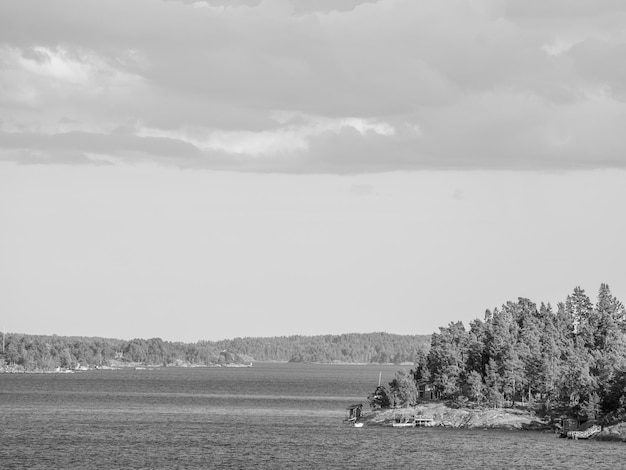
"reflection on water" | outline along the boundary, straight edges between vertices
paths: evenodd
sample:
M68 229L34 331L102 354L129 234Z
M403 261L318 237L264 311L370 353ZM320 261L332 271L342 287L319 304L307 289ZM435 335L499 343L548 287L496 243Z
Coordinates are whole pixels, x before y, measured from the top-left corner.
M156 371L95 371L69 375L0 375L0 468L356 468L390 468L426 466L431 469L444 468L559 468L588 467L614 469L622 468L626 449L622 443L572 441L554 438L554 434L430 428L403 429L375 427L353 428L342 424L346 405L363 400L377 384L379 370L383 369L383 381L390 381L396 367L259 364L249 369L172 369Z

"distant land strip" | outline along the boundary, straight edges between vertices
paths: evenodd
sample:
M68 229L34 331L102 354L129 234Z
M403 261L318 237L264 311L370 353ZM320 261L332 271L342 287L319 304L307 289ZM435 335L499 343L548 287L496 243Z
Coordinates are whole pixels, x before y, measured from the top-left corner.
M178 366L242 365L258 361L341 363L414 363L419 351L428 351L432 335L402 335L377 332L373 333L354 333L338 335L259 337L236 338L227 340L190 343L165 341L159 338L123 340L110 338L4 333L3 351L0 355L0 369L7 372L64 370L75 370L104 367L118 367L138 365Z

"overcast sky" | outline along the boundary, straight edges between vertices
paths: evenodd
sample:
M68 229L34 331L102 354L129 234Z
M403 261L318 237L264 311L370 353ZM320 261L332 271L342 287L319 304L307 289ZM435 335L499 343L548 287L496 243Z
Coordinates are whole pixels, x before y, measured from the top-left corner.
M0 326L15 332L193 341L234 337L381 331L426 335L451 321L483 318L484 310L521 297L557 304L580 284L594 301L603 281L626 303L626 3L622 0L458 0L442 1L390 0L76 1L1 1L0 7Z

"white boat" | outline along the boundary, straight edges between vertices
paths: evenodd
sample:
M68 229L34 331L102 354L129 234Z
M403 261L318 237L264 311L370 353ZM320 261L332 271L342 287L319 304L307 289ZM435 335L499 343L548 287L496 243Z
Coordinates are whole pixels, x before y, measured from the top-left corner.
M354 422L354 427L359 427L357 428L363 427L364 423L362 422Z

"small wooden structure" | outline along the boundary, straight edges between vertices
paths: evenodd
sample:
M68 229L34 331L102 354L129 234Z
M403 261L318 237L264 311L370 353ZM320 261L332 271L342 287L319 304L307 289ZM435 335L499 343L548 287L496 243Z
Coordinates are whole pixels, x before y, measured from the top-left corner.
M578 430L580 423L577 419L565 417L562 417L557 420L556 427L556 432L559 436L563 438L568 437L568 433L574 431Z
M435 425L434 419L431 417L422 415L418 415L416 416L415 417L415 421L416 427L431 427Z
M569 431L566 436L570 439L578 440L579 439L587 439L601 432L602 430L601 426L597 425L598 424L594 424L583 430Z
M402 414L395 417L394 421L392 424L393 427L430 427L435 425L435 421L432 417L421 415L413 415L407 416Z
M418 399L423 400L436 400L439 398L435 389L433 385L427 382L423 381L417 384L418 390Z
M358 421L362 414L362 410L363 404L355 404L351 405L347 408L348 412L348 416L344 421L350 422L354 422Z
M402 416L402 415L395 418L393 423L392 424L393 427L415 427L415 419L414 417L406 416Z

